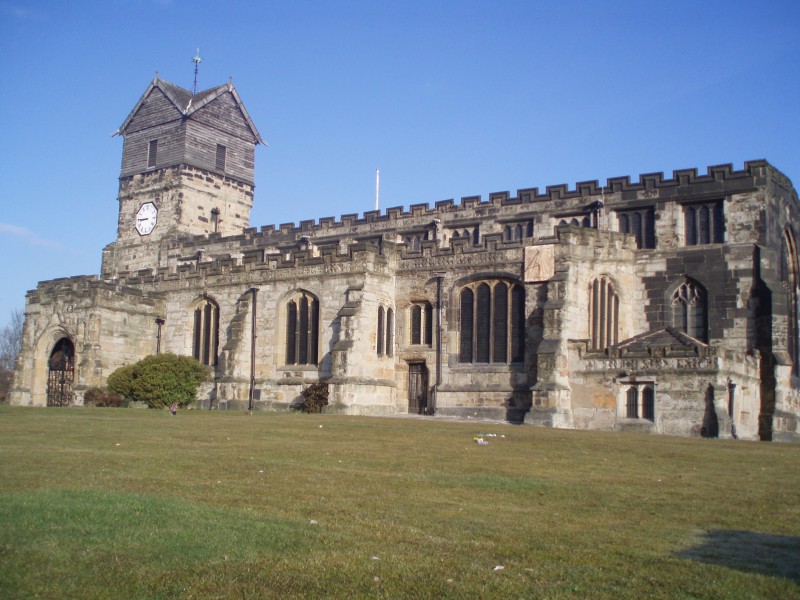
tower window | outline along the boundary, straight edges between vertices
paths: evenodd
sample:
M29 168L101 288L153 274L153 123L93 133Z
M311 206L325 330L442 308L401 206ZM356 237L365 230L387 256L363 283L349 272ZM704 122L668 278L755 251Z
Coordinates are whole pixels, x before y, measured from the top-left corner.
M637 248L644 249L655 248L655 215L653 207L640 210L620 212L618 216L619 231L623 233L629 233L634 235L636 239Z
M157 163L158 140L152 140L149 142L148 149L147 165L149 169L150 168L155 167Z
M688 205L684 206L684 220L685 242L687 246L722 243L724 236L724 222L723 205L721 201L709 203Z
M226 160L227 150L226 146L217 143L216 148L216 155L215 166L218 171L224 171L226 167Z

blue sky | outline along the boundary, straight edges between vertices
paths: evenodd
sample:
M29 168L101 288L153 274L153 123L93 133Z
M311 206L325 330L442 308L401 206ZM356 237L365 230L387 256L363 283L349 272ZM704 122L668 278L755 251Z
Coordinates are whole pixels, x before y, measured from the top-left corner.
M231 77L268 146L256 149L256 193L252 227L368 211L374 208L375 168L381 168L381 208L550 185L647 173L730 163L740 170L745 160L765 158L800 185L800 2L496 1L225 2L200 0L17 1L0 0L0 116L2 176L0 226L3 284L0 288L0 327L39 280L99 272L101 249L116 238L117 188L123 140L113 135L155 75L189 89L193 81L192 55L201 48L200 90L223 83Z

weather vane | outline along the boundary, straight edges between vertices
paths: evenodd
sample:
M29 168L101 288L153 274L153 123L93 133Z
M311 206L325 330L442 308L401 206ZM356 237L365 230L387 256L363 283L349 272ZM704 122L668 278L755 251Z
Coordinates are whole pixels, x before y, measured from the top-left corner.
M202 60L199 54L199 48L196 49L196 55L192 59L195 65L194 70L194 78L193 95L196 95L197 91L197 82L199 65Z

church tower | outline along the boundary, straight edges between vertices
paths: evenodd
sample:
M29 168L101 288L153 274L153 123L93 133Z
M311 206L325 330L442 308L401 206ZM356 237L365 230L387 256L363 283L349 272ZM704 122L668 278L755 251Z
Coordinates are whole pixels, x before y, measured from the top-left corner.
M117 239L105 249L102 268L103 278L115 278L118 273L167 267L169 242L179 237L211 234L236 235L248 226L254 191L254 162L255 146L263 141L232 84L228 83L196 94L155 77L116 133L124 138L119 188L119 210Z

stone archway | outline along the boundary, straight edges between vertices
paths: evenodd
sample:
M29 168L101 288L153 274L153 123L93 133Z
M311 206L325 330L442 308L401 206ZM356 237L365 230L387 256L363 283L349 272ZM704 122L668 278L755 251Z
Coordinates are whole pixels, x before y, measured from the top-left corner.
M50 354L48 361L47 402L47 407L68 406L73 402L73 390L75 355L74 345L69 338L64 337L58 340Z

